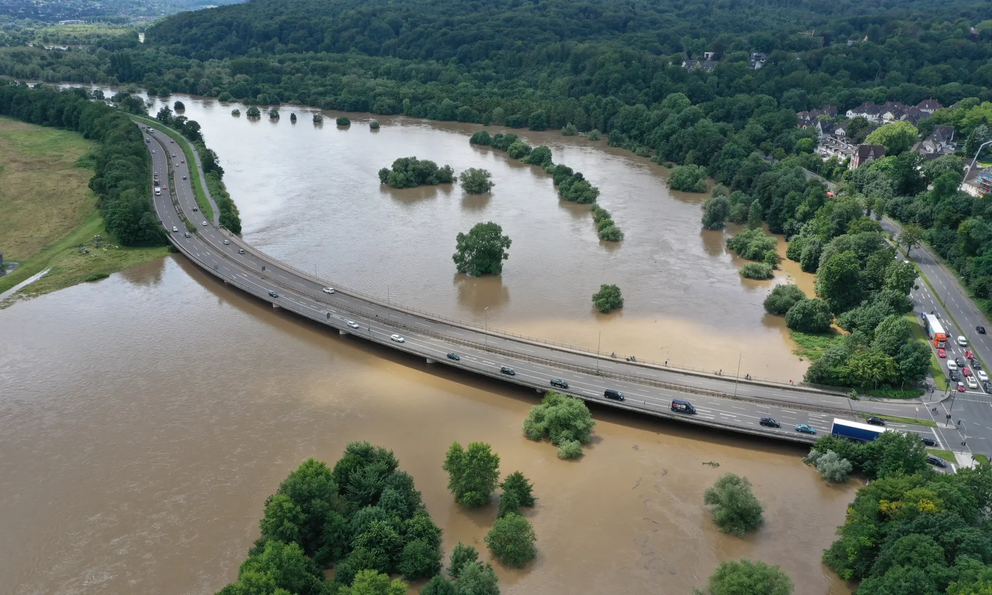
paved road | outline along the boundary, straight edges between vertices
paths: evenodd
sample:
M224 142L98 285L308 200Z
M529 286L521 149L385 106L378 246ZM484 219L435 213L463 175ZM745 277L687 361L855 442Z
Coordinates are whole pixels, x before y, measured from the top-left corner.
M822 433L829 432L832 417L854 418L857 411L893 415L913 415L908 405L853 401L840 394L785 385L740 381L723 376L692 374L555 347L489 332L466 324L432 317L339 288L332 294L323 291L327 283L267 256L193 211L196 204L190 180L190 164L182 161L184 154L164 133L145 134L152 156L154 170L163 176L172 171L172 179L162 178L171 190L154 199L155 207L173 243L199 266L231 285L282 308L335 329L343 335L351 335L450 366L540 390L551 389L550 380L557 377L569 382L567 393L591 401L708 426L802 442L809 442L814 438L794 431L794 425L805 422ZM670 412L672 398L690 399L699 413L693 416ZM605 399L602 392L609 387L623 392L627 398L623 403ZM766 416L777 418L784 426L780 429L761 428L757 420ZM196 232L185 238L186 218L193 222ZM906 429L932 435L932 429L905 425ZM502 365L514 368L515 376L500 373ZM395 333L405 337L402 343L390 339ZM458 353L460 361L449 360L447 353Z
M963 356L964 350L954 342L958 336L965 336L969 345L983 364L992 364L992 338L987 334L980 334L975 330L978 325L992 330L992 326L963 289L954 274L926 247L916 247L909 257L920 269L933 286L939 296L939 300L924 282L911 294L917 312L932 312L940 313L942 324L949 336L947 355L951 358ZM952 447L992 455L992 397L981 390L968 390L939 408L937 420L944 424L949 413L954 430L945 432ZM898 237L902 227L885 217L882 222L883 229L894 237ZM967 435L968 440L964 447L960 444ZM946 362L941 362L946 374Z

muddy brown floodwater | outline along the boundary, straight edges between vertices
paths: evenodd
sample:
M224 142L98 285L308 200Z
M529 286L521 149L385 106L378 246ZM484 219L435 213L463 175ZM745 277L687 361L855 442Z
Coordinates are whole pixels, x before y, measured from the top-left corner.
M431 515L443 529L445 551L459 541L474 544L486 555L483 539L495 516L493 507L469 514L453 504L440 463L451 441L489 441L501 457L503 474L519 469L535 481L538 504L530 515L539 539L539 558L524 571L498 568L503 593L685 593L703 582L721 560L745 557L783 566L802 595L848 594L848 590L819 560L853 496L854 486L829 487L801 463L797 449L596 409L596 440L581 460L560 462L550 444L526 441L519 428L537 395L424 364L305 323L222 286L181 258L166 259L0 310L0 535L0 592L19 595L103 593L212 594L232 579L255 536L265 497L307 456L335 462L348 441L366 439L393 449L422 492ZM743 541L717 532L701 503L703 490L728 470L748 477L767 508L765 526Z

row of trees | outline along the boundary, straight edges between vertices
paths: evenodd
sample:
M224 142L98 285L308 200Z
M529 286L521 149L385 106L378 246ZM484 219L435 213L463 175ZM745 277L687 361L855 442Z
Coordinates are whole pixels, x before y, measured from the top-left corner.
M828 480L843 481L852 470L872 480L859 490L843 525L838 528L838 539L824 552L823 561L846 581L860 581L859 595L921 594L977 595L992 590L992 543L989 539L989 515L992 510L992 469L986 461L973 468L959 468L956 473L936 473L928 467L924 447L914 433L886 432L873 442L859 443L831 436L820 437L806 461L816 465Z
M430 518L410 475L398 469L399 463L392 451L364 442L348 443L342 458L331 468L322 462L310 458L287 477L265 504L264 515L260 523L261 535L250 550L248 558L240 567L237 581L220 591L224 595L289 592L304 595L320 595L326 593L365 594L369 584L378 584L389 593L404 593L407 586L398 580L390 581L388 575L400 573L410 581L436 576L441 570L441 531ZM326 582L322 570L333 565L335 569L334 582Z
M165 241L165 233L154 212L150 198L151 161L140 131L123 110L114 108L101 101L92 101L85 90L75 89L61 92L41 87L32 89L21 83L0 81L0 114L38 125L62 128L82 133L84 137L100 143L94 157L95 173L90 182L90 187L98 197L98 206L103 216L106 229L122 245L162 245ZM122 103L133 105L125 94L116 98Z
M380 183L389 185L395 188L410 188L422 185L435 185L452 183L454 179L454 173L451 167L447 165L440 167L434 162L430 160L420 160L415 157L397 158L393 163L391 168L381 168L378 172Z

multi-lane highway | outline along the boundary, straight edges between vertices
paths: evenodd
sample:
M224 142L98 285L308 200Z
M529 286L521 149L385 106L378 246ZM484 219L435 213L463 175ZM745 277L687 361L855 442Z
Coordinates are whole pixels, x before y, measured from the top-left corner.
M145 134L155 172L169 189L153 199L158 214L174 245L202 268L229 284L272 304L348 335L384 345L434 362L539 390L552 390L551 379L563 379L568 385L566 393L591 401L717 428L804 442L812 441L816 437L794 431L796 424L807 424L821 433L829 432L833 416L854 419L858 412L901 416L912 415L912 408L905 405L850 400L843 394L803 387L740 380L730 377L688 373L659 366L632 362L490 332L467 323L442 319L335 286L267 256L206 218L198 208L192 186L191 165L178 144L160 131ZM697 415L678 414L669 409L673 398L687 399L696 407ZM757 423L761 417L773 417L783 425L778 429L762 427ZM606 388L623 392L624 402L604 398ZM909 425L905 429L932 435L932 429ZM503 367L513 368L513 375L500 372ZM188 220L195 231L186 234ZM456 353L458 360L447 357Z

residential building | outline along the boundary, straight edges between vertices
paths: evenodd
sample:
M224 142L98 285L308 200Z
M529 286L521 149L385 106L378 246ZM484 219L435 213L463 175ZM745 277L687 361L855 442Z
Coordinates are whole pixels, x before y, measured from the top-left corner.
M932 115L933 112L939 109L942 109L943 107L938 101L932 98L928 99L920 102L916 107L922 112L928 115Z
M762 68L768 59L767 54L760 52L751 52L749 60L749 64L751 68L756 70Z
M885 154L885 147L881 145L862 144L857 146L851 161L851 169L856 169L863 165L882 158Z
M912 151L920 154L926 158L932 160L944 155L949 155L954 153L956 149L955 132L953 126L936 126L930 136L914 145Z
M828 105L823 108L801 112L797 112L800 127L815 126L823 115L834 119L837 115L837 106Z

